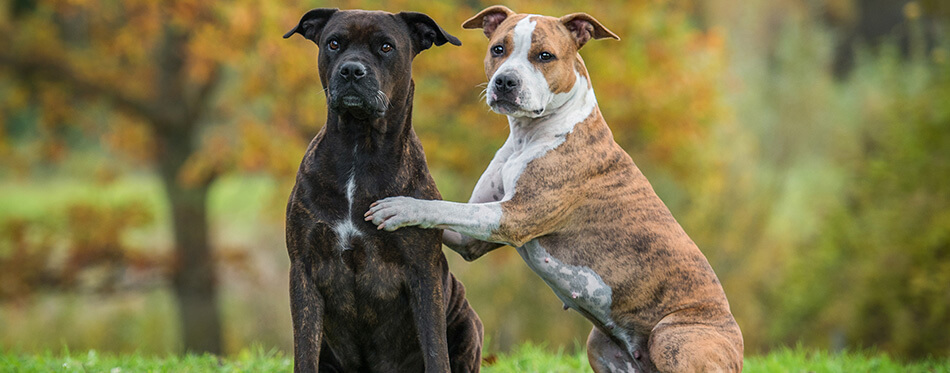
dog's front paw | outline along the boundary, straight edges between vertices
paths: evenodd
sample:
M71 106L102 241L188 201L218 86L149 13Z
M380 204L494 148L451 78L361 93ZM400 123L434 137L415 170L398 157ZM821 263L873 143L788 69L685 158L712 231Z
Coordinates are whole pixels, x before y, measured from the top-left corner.
M375 202L371 205L369 210L364 215L366 221L371 221L376 225L379 230L393 231L402 227L409 226L422 225L426 224L426 201L416 199L409 197L390 197Z

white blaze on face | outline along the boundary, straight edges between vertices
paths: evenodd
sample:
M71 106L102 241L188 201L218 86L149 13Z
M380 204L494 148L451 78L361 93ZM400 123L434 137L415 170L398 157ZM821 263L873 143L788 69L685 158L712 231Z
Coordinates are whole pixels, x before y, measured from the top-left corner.
M529 55L533 41L532 36L538 22L531 20L536 16L532 15L522 19L517 23L512 32L513 49L506 60L495 72L489 81L489 93L486 97L488 104L492 103L493 97L497 97L493 83L499 76L506 75L517 77L521 81L515 103L521 107L524 111L512 113L499 113L515 116L537 117L546 106L553 95L550 90L547 80L543 73L532 64L531 60L534 56Z

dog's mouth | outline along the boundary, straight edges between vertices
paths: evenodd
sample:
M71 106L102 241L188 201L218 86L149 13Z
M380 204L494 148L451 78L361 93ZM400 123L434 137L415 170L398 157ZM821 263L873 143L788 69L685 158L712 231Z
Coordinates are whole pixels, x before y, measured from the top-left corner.
M333 90L328 91L328 106L330 110L338 115L350 115L358 119L376 119L384 116L388 107L388 100L386 96L383 92L376 90L375 94L369 95L351 89L336 94Z
M533 110L524 108L519 104L511 100L503 98L497 98L489 102L489 106L496 112L500 114L518 117L537 117L543 114L544 109Z
M341 103L342 107L347 108L361 108L365 107L365 100L359 97L351 95L341 97Z

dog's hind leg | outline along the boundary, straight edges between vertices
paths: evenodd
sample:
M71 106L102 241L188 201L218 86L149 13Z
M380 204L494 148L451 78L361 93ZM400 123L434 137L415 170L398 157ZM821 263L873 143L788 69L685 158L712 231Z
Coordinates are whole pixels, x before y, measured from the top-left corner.
M678 318L672 314L663 318L654 328L649 340L649 348L653 361L661 372L740 372L742 368L743 343L738 327L732 317L724 318L721 323L697 323Z
M621 372L630 373L639 373L652 372L655 371L644 366L649 364L649 359L645 356L641 356L631 357L630 353L616 343L605 334L595 327L594 327L589 335L587 343L587 352L589 363L595 373L617 373ZM638 361L634 359L643 359Z

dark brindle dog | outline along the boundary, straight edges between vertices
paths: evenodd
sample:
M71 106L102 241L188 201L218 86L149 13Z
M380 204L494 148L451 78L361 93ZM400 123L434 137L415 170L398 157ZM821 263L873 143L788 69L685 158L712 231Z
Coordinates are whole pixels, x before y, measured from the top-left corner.
M287 244L291 263L290 283L294 336L295 371L326 371L437 372L478 372L483 332L481 322L464 297L464 288L449 271L441 247L441 231L414 228L392 233L376 230L374 225L363 221L363 213L373 201L390 196L409 196L421 199L441 199L427 168L423 149L411 126L413 88L410 63L422 50L447 43L461 45L457 38L447 33L426 14L407 12L396 14L355 10L315 9L305 14L297 26L283 37L299 33L319 46L319 77L326 93L329 112L326 124L312 141L302 161L287 208Z

